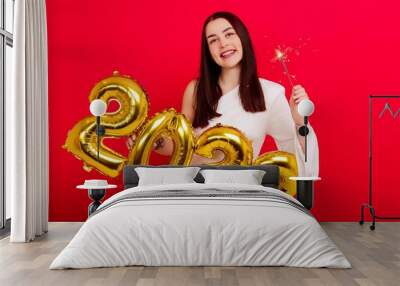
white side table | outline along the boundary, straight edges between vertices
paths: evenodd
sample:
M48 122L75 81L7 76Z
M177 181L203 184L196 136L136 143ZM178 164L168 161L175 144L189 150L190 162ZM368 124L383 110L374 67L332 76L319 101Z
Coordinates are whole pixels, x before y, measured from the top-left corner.
M85 185L79 185L75 188L80 189L87 189L89 197L92 199L92 203L88 206L88 216L89 216L94 212L95 212L97 208L101 205L101 201L104 197L107 189L117 188L117 185L110 185L110 184L103 186L93 186L87 185L83 184Z
M289 177L290 180L296 181L296 197L298 201L299 201L309 210L313 207L314 201L314 182L322 179L319 177Z

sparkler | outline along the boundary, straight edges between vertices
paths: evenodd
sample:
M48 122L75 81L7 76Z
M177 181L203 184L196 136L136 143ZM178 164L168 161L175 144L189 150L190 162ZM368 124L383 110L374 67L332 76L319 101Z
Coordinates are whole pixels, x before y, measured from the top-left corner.
M281 64L283 68L284 72L286 75L288 79L289 83L293 89L294 84L292 78L292 77L289 72L288 69L286 61L287 61L287 54L286 54L278 48L276 48L275 51L276 56L276 60L278 60Z

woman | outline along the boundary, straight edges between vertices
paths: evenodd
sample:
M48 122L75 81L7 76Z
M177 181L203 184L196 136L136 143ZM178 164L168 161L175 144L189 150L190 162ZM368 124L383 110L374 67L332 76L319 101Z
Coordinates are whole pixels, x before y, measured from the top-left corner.
M319 170L317 138L311 126L309 126L308 143L308 158L307 165L304 161L304 137L298 133L298 129L303 123L304 118L297 113L297 106L301 100L309 98L303 87L299 85L294 86L289 103L286 100L284 88L279 84L263 79L258 78L255 57L251 41L247 29L238 17L228 12L217 12L207 18L203 26L202 37L200 76L197 80L192 80L188 85L184 93L181 112L191 121L197 137L207 129L219 123L235 127L242 131L252 143L254 160L259 154L266 135L272 136L279 150L290 152L296 154L299 172L300 176L317 176ZM165 137L156 141L154 149L160 154L171 155L173 151L173 142ZM197 155L193 156L192 164L204 164L221 160L223 153L218 151L215 158L211 160Z

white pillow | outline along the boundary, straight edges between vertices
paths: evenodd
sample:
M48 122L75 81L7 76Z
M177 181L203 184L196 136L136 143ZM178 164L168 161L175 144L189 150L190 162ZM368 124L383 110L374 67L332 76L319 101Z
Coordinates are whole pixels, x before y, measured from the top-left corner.
M199 171L205 180L205 183L229 183L244 184L257 185L261 185L264 176L266 172L262 170L225 170L208 169Z
M197 167L193 167L171 168L154 168L138 167L134 169L138 175L139 179L138 186L155 185L174 184L195 183L194 179L201 168Z

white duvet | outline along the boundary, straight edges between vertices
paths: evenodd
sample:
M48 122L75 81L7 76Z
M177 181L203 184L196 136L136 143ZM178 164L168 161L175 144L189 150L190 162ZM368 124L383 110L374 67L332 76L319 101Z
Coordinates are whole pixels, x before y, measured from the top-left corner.
M196 190L200 192L212 188L219 191L246 190L261 190L272 193L298 203L295 199L278 190L261 186L229 184L180 184L173 185L137 187L128 189L113 196L104 202L99 209L105 208L88 219L72 240L50 265L50 269L106 267L136 265L155 266L245 266L282 266L350 268L350 264L313 217L291 205L257 198L183 197L128 200L113 204L117 199L135 192L177 190Z

